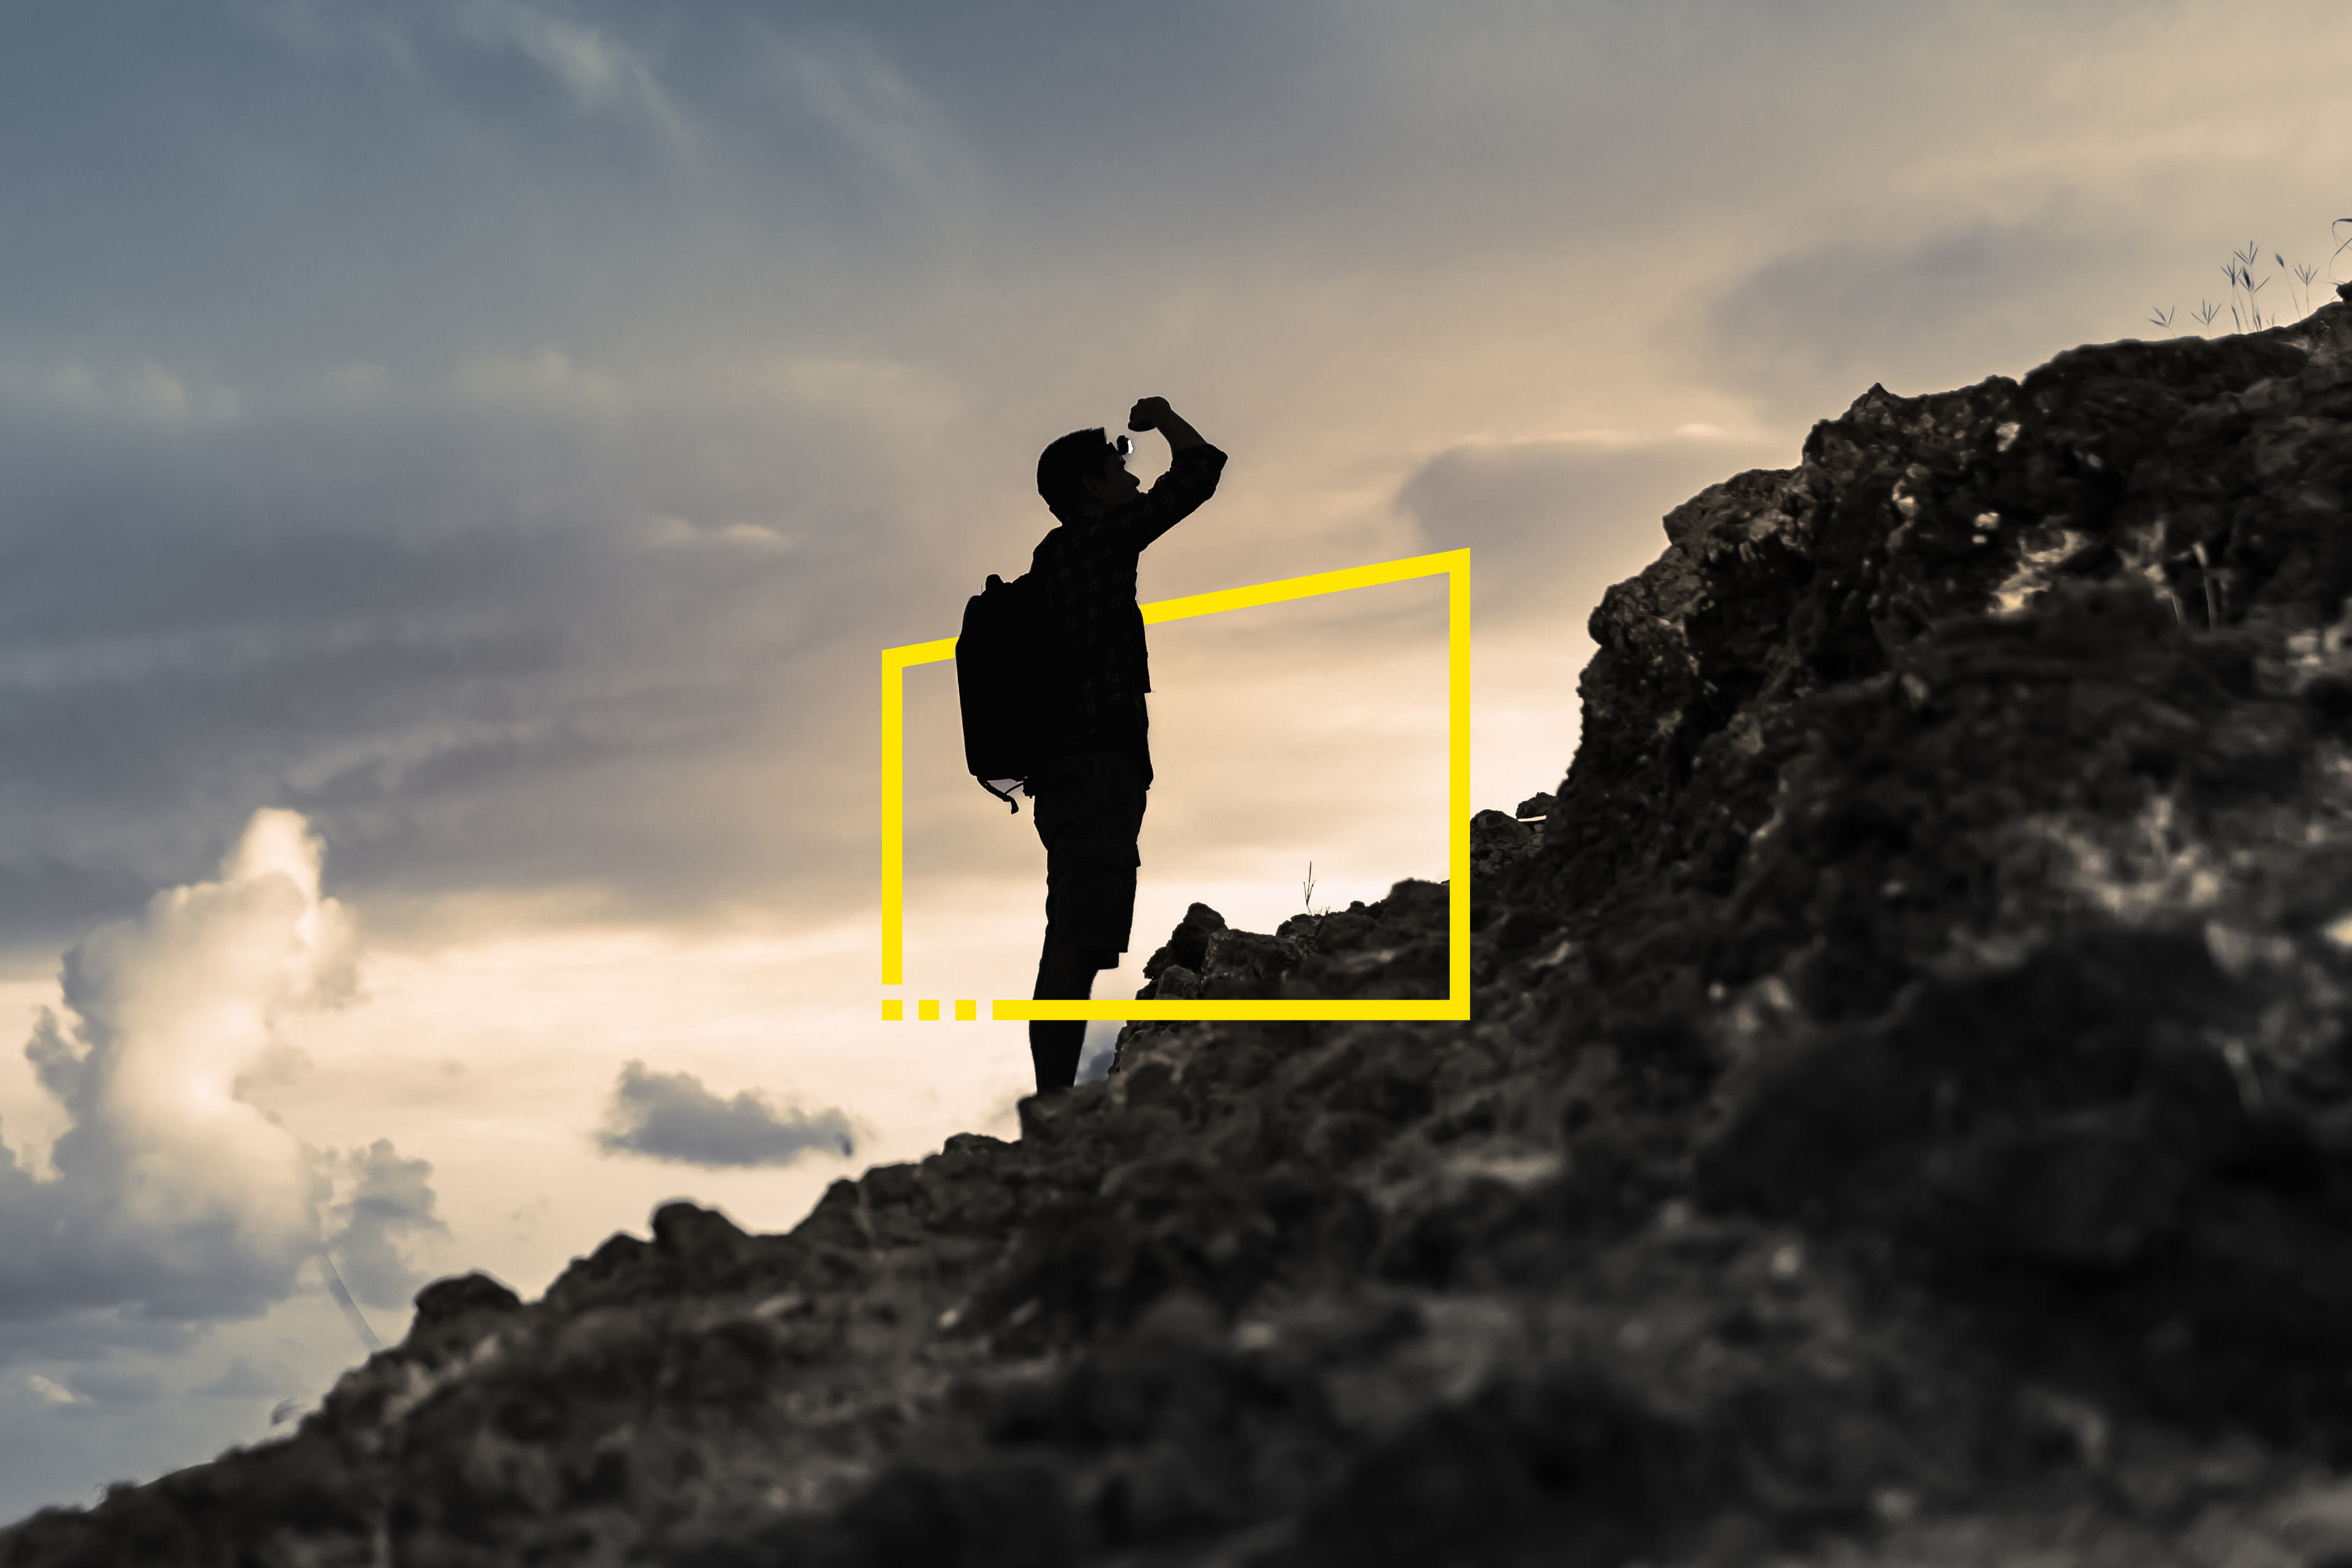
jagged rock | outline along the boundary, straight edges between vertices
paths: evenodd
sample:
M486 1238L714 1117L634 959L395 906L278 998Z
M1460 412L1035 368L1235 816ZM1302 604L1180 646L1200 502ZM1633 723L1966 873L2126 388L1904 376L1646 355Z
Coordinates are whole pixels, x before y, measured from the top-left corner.
M2025 377L1915 399L1874 389L1809 437L1798 468L1733 476L1669 514L1665 553L1593 612L1579 753L1535 833L1495 813L1471 875L1470 1022L1131 1025L1108 1081L1022 1106L1018 1143L960 1136L932 1158L837 1184L789 1237L746 1236L704 1210L665 1208L651 1243L616 1237L529 1305L445 1282L407 1342L348 1375L293 1436L16 1527L0 1563L1369 1563L2337 1561L2347 1531L2352 1351L2352 302L2259 336L2075 349ZM1378 903L1242 933L1197 905L1146 971L1161 995L1412 998L1446 994L1446 888L1408 880Z
M1138 991L1138 999L1172 1000L1199 998L1202 994L1201 976L1193 970L1181 964L1170 964L1152 982Z
M410 1332L435 1332L452 1322L485 1313L500 1314L520 1309L521 1300L509 1289L483 1273L477 1272L442 1279L426 1286L415 1298Z
M1489 878L1514 862L1534 852L1542 841L1542 829L1521 822L1497 810L1484 810L1475 814L1470 825L1470 861L1474 878Z
M1222 999L1246 998L1277 993L1281 976L1297 966L1305 955L1297 944L1283 939L1228 929L1211 935L1202 973L1205 995Z
M1179 965L1197 973L1204 969L1210 937L1226 929L1226 922L1217 911L1200 902L1190 904L1184 918L1174 929L1168 942L1154 952L1143 968L1147 980L1156 979L1170 965Z
M1549 793L1540 793L1521 802L1515 810L1514 816L1521 820L1548 818L1557 804L1556 797Z
M1517 852L1531 848L1538 840L1538 830L1499 811L1483 810L1474 816L1471 826L1471 843L1474 858L1483 852L1498 854L1504 858L1516 858Z

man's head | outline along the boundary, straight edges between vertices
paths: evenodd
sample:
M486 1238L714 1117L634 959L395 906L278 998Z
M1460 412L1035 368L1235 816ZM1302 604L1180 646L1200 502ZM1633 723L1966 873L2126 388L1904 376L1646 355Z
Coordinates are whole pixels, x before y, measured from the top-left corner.
M1056 519L1066 521L1093 517L1136 494L1140 483L1124 464L1132 443L1122 434L1114 445L1101 426L1072 433L1053 442L1040 457L1037 471L1038 491Z

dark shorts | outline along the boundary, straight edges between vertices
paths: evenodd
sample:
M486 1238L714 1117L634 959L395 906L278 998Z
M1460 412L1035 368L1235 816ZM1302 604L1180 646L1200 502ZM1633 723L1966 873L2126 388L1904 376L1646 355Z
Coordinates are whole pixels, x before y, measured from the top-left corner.
M1134 758L1118 751L1076 752L1047 767L1032 783L1034 826L1047 851L1046 941L1049 945L1094 947L1123 952L1129 946L1139 862L1138 844L1147 794Z

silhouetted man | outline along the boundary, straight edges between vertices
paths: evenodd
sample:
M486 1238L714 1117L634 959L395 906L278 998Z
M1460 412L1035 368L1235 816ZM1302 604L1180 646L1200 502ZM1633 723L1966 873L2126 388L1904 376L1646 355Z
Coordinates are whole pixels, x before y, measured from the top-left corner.
M1100 427L1068 434L1045 449L1037 468L1038 490L1060 524L1035 547L1031 572L1041 585L1051 657L1040 675L1045 695L1055 707L1054 758L1024 787L1035 800L1034 823L1047 853L1046 930L1034 997L1087 1000L1097 971L1116 967L1129 942L1139 862L1137 847L1151 772L1145 694L1150 689L1144 627L1136 597L1139 554L1213 494L1225 458L1160 397L1145 397L1130 412L1130 430L1160 429L1172 448L1171 468L1145 493L1123 461L1131 446L1124 435L1113 445ZM1074 1021L1032 1021L1030 1037L1039 1092L1063 1089L1073 1084L1087 1026Z

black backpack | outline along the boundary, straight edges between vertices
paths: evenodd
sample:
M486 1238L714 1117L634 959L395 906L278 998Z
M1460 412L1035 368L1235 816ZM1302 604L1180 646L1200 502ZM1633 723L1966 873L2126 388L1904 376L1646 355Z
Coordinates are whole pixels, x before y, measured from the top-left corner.
M1008 583L992 574L982 592L969 599L954 652L968 768L985 790L1019 812L1011 787L1033 776L1047 760L1060 716L1042 589L1031 573Z

